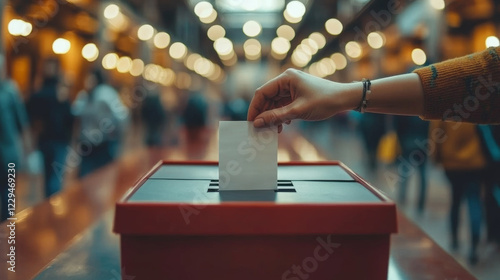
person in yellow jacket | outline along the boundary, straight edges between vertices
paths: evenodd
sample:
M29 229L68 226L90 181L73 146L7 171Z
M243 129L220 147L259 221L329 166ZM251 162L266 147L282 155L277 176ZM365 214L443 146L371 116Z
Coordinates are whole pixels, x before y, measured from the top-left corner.
M436 144L433 156L437 163L441 164L450 183L451 189L450 228L451 229L452 249L457 250L459 245L458 238L458 230L460 219L460 208L462 200L465 198L468 204L468 209L471 239L471 245L469 257L469 263L474 264L478 261L476 250L479 242L482 214L481 191L482 177L486 163L476 125L467 123L459 123L436 121L432 121L430 128L430 133L438 131L444 135L443 140Z

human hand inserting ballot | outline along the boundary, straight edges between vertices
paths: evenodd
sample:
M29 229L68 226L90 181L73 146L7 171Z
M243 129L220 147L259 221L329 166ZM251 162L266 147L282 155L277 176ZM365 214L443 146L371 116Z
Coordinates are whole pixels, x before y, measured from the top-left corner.
M423 111L423 92L419 76L415 73L410 73L374 80L367 87L367 81L350 83L340 83L316 77L298 70L289 69L257 89L250 105L247 119L254 122L254 127L261 127L278 126L278 132L281 132L283 123L289 123L294 119L313 121L326 119L345 110L360 109L363 104L362 112L410 115L421 115ZM367 93L369 88L371 93Z
M282 131L282 123L289 123L294 119L300 119L313 121L326 119L338 113L346 110L353 109L357 106L361 97L361 93L359 85L338 83L327 80L293 69L289 69L257 89L249 107L248 120L254 122L254 127L278 126L278 131Z

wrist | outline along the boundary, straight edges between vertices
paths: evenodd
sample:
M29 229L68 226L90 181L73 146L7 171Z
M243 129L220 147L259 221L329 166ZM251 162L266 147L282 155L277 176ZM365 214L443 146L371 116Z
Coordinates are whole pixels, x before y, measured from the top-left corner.
M341 84L339 96L337 97L339 106L340 106L339 111L344 111L353 110L359 107L360 103L362 99L363 90L363 86L361 82L355 82L351 83L347 83Z

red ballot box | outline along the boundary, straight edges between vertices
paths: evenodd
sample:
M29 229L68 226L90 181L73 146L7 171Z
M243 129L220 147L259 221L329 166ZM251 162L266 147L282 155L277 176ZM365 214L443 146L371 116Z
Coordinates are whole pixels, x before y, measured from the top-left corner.
M387 279L390 234L397 232L396 205L340 162L299 163L287 163L278 165L278 186L277 190L257 191L218 191L218 167L216 162L160 162L134 186L122 200L116 204L114 231L121 236L121 255L122 279L192 279L275 279L290 280L313 279Z

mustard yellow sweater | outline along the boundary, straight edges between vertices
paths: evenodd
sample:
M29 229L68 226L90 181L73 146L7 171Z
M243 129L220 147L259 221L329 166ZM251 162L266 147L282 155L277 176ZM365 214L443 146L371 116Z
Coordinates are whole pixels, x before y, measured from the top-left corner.
M414 70L420 77L424 91L424 113L421 117L425 119L446 120L459 121L477 123L500 123L500 47L489 48L484 51L466 56L445 61Z

